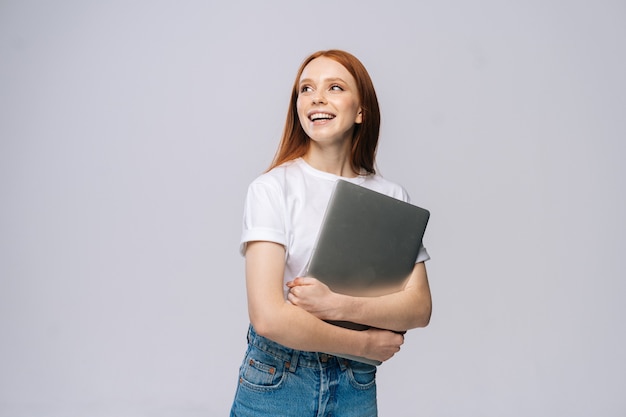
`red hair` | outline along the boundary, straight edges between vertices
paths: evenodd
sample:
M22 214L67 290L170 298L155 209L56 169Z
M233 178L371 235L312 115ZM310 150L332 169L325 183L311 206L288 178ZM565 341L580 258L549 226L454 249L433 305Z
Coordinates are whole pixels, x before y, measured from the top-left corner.
M308 149L310 140L302 128L298 117L296 105L299 93L299 81L305 67L313 60L320 57L324 57L332 59L344 66L354 78L356 82L362 114L362 123L354 125L350 160L352 169L357 173L364 171L371 174L375 173L375 158L380 128L380 111L378 101L372 81L366 69L358 59L349 53L339 50L316 51L304 60L298 71L292 91L284 131L277 151L269 170L283 163L305 155Z

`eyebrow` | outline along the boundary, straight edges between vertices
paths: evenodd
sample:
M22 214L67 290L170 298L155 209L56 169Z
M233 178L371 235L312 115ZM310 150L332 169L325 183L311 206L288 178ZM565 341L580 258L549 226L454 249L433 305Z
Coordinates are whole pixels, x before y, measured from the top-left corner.
M348 83L341 78L337 77L333 77L331 78L327 78L322 81L328 83L336 82L340 82L347 85L347 84ZM306 79L300 80L299 84L310 83L314 82L313 81L313 80L308 78Z

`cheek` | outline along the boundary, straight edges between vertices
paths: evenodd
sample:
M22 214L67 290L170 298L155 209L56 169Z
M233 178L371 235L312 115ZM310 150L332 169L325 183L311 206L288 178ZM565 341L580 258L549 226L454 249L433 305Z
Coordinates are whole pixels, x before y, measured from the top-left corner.
M358 102L352 99L346 99L341 101L340 105L345 111L355 115L358 113L360 106Z
M299 98L296 103L296 112L300 121L302 121L306 116L306 111L301 104L301 100Z
M300 108L299 103L296 103L296 113L298 116L298 120L304 129L305 126L306 128L306 122L308 122L308 120L306 114L307 110L305 109Z

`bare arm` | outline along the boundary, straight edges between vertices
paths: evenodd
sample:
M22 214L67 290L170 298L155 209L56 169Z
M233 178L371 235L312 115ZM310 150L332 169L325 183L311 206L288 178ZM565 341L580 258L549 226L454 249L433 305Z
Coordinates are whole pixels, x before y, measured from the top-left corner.
M275 243L261 241L248 243L246 253L246 282L248 298L248 309L251 322L258 334L296 350L334 352L362 356L383 361L388 359L399 350L404 337L388 331L369 331L361 332L349 330L326 323L305 310L286 302L283 293L283 279L285 252L283 246Z
M432 309L431 295L426 270L424 263L420 262L416 264L405 286L401 291L386 295L374 297L355 297L334 293L326 286L314 278L297 278L288 284L290 291L288 298L290 302L325 320L341 320L355 322L368 325L374 327L396 331L404 331L412 328L428 326Z

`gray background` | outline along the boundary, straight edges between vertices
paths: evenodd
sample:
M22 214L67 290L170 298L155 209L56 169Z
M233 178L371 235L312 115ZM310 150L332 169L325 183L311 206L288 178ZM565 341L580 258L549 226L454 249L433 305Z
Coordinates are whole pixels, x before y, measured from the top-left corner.
M1 1L0 6L0 417L169 416L186 417L227 415L237 380L237 370L245 348L246 312L242 257L237 253L243 197L248 183L269 165L281 133L293 77L302 59L314 50L336 47L354 52L369 69L381 101L383 123L378 162L381 174L404 185L416 203L433 211L425 242L433 258L428 265L435 303L431 327L411 332L401 353L379 369L379 405L382 416L626 416L625 282L621 259L626 248L624 142L626 132L626 3L622 1L367 1L265 2L149 1Z

